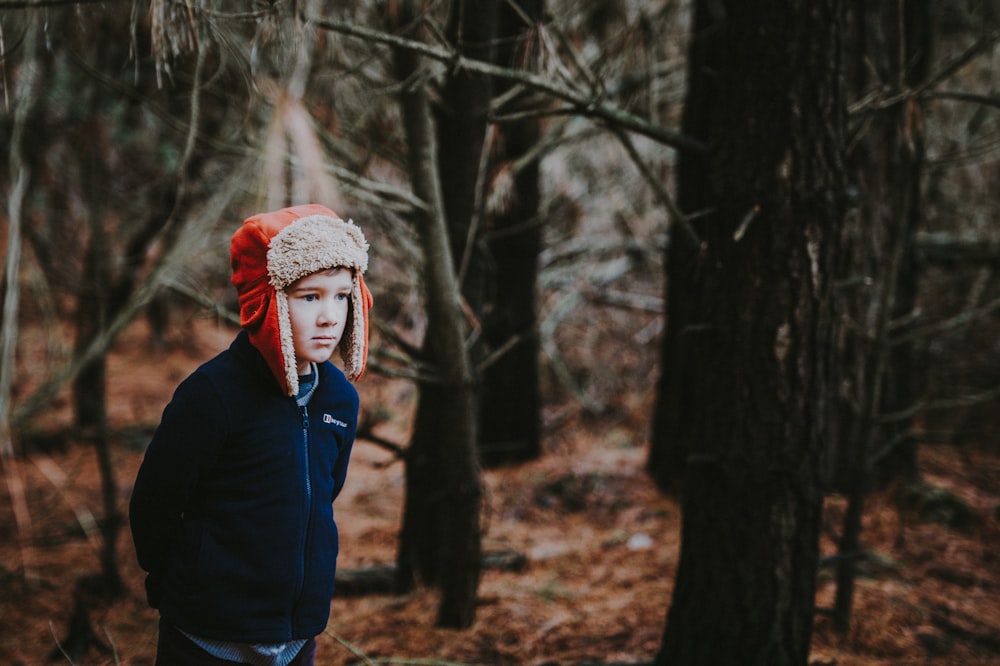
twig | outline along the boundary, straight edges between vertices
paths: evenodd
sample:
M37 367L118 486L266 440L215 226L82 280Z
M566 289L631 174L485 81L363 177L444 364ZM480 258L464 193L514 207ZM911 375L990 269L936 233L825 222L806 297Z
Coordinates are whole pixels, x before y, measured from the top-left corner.
M106 626L102 624L102 631L107 639L112 651L113 655L114 662L116 666L120 664L120 655L118 650L117 645Z
M986 95L956 91L928 91L921 96L933 99L946 99L967 102L1000 108L1000 96L992 95Z
M69 664L73 665L74 663L70 656L63 647L55 631L53 622L50 619L49 624L50 632L52 636L54 642L58 650L65 658Z
M477 371L480 375L520 343L525 340L527 336L520 334L516 334L509 337L501 346L494 350L481 361L477 367Z
M977 393L972 393L957 397L934 400L920 401L905 409L880 415L877 423L884 424L908 420L920 412L952 409L958 407L967 407L992 401L1000 398L1000 385Z
M375 434L371 426L363 422L359 427L356 435L357 439L363 439L379 446L393 453L396 459L404 459L407 451L405 447L380 436Z
M39 580L35 567L35 561L33 551L29 544L29 536L32 530L32 523L18 458L13 455L7 458L0 456L0 464L2 464L17 528L17 538L20 548L24 580L31 582Z
M904 335L893 338L891 344L896 345L931 336L933 334L945 332L966 326L976 321L987 317L1000 310L1000 297L980 307L967 310L942 321L913 330Z
M36 453L31 458L35 465L39 470L59 492L60 496L72 510L81 528L96 551L100 551L101 537L96 520L90 509L82 504L75 495L65 488L68 477L59 465L50 457L43 453Z
M202 292L188 286L177 280L171 279L165 282L165 287L188 299L211 312L218 318L229 323L239 326L240 322L239 315L226 307L216 299Z
M581 386L577 384L559 350L555 338L555 330L562 319L575 311L582 299L580 292L573 291L565 295L561 301L551 308L549 315L541 324L540 328L541 344L542 349L548 357L555 373L560 382L579 403L589 412L593 414L598 414L604 411L605 405L593 397Z
M647 183L652 188L658 199L667 209L671 216L672 226L678 226L681 232L680 236L691 249L701 249L702 243L688 218L680 209L661 181L652 171L640 154L626 131L615 125L611 125L611 130L625 149Z
M595 300L611 305L623 308L661 314L665 312L665 303L663 298L659 296L632 293L616 290L605 289L603 290L592 290L589 296Z
M962 53L947 63L935 74L927 79L925 83L914 89L907 88L890 91L880 90L874 90L861 99L849 106L848 113L852 115L863 112L868 112L888 108L914 96L923 97L941 96L957 98L958 93L934 93L932 89L943 81L947 79L979 55L989 50L1000 38L1000 32L995 31L991 34L983 36ZM990 101L976 100L982 103L992 103L994 98L986 98Z
M361 659L363 664L371 665L375 664L359 649L338 634L327 628L324 633L332 637L336 640L353 654Z

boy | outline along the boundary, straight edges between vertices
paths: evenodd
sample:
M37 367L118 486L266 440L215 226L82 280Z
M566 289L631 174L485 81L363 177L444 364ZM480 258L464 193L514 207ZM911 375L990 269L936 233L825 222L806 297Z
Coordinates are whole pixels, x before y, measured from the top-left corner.
M148 447L136 479L130 504L130 522L139 565L147 572L147 601L161 613L156 666L245 663L264 666L313 664L317 634L326 629L333 590L338 540L332 505L344 483L357 424L359 397L352 384L363 372L367 358L368 312L373 300L361 276L367 268L368 245L359 229L326 208L313 203L249 217L233 236L230 248L233 283L238 291L242 329L228 349L200 367L178 386ZM344 364L343 373L328 360L338 345Z

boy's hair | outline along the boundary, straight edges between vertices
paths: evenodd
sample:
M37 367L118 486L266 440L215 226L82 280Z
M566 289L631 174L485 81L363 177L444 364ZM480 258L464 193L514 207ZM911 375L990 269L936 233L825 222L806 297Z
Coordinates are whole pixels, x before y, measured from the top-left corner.
M348 319L339 347L346 375L354 382L363 374L367 358L368 336L368 311L372 304L372 297L362 278L368 263L368 245L360 229L351 221L345 221L328 208L317 204L308 204L255 215L246 219L233 236L230 247L232 281L239 295L241 325L248 333L251 341L262 354L284 390L293 397L298 391L298 375L285 290L298 279L321 270L342 267L352 270L352 287Z

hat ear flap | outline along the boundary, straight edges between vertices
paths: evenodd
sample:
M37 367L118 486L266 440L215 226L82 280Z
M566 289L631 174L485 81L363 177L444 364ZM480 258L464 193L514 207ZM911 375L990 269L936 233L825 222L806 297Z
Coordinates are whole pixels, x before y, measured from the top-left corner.
M351 381L356 381L363 375L367 363L369 335L369 311L373 304L372 294L365 283L360 271L354 271L353 282L351 297L351 312L345 327L345 343L340 345L341 356L344 362L345 373Z
M298 395L299 387L297 365L287 294L282 290L275 290L275 305L278 335L279 349L286 387L288 395L293 396Z
M272 290L268 288L260 288L241 296L239 300L240 310L240 326L245 329L252 330L258 328L268 312L268 308L270 303L269 294Z

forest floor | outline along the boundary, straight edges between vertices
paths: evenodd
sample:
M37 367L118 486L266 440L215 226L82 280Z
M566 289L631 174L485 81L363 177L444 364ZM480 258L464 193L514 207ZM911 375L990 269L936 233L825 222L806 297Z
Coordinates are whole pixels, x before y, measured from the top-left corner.
M659 494L645 474L646 434L637 424L590 423L562 417L547 438L545 456L536 462L486 472L485 549L489 552L515 552L524 556L523 567L484 571L475 625L467 631L434 629L437 596L428 590L407 594L335 597L328 631L319 638L318 664L639 664L652 662L661 638L679 553L680 508ZM852 631L841 638L823 613L817 616L810 662L816 666L894 664L998 664L1000 654L1000 451L981 445L923 445L919 461L926 481L962 500L968 515L944 501L904 510L891 490L871 496L866 508L862 545L871 555L860 564ZM59 646L67 637L76 598L85 604L97 643L73 664L153 664L157 616L145 605L141 572L136 565L127 528L123 528L116 546L126 592L110 602L77 583L100 572L99 542L93 521L103 515L95 450L84 441L38 441L4 473L23 481L30 522L18 529L9 495L0 501L0 665L68 663ZM187 340L152 353L142 326L125 334L110 360L110 419L116 435L113 457L119 510L125 513L132 481L150 430L177 382L201 361L229 342L231 331L196 322ZM343 541L339 567L343 572L393 563L402 504L403 468L385 448L359 440L346 489L336 506ZM412 392L370 375L361 382L362 403L396 416L377 426L378 436L404 444ZM830 536L838 529L844 501L830 497L825 508L823 556L836 552ZM817 606L830 607L833 601L832 570L823 569L818 580ZM45 429L65 432L65 403L46 418ZM952 526L929 520L933 511Z

